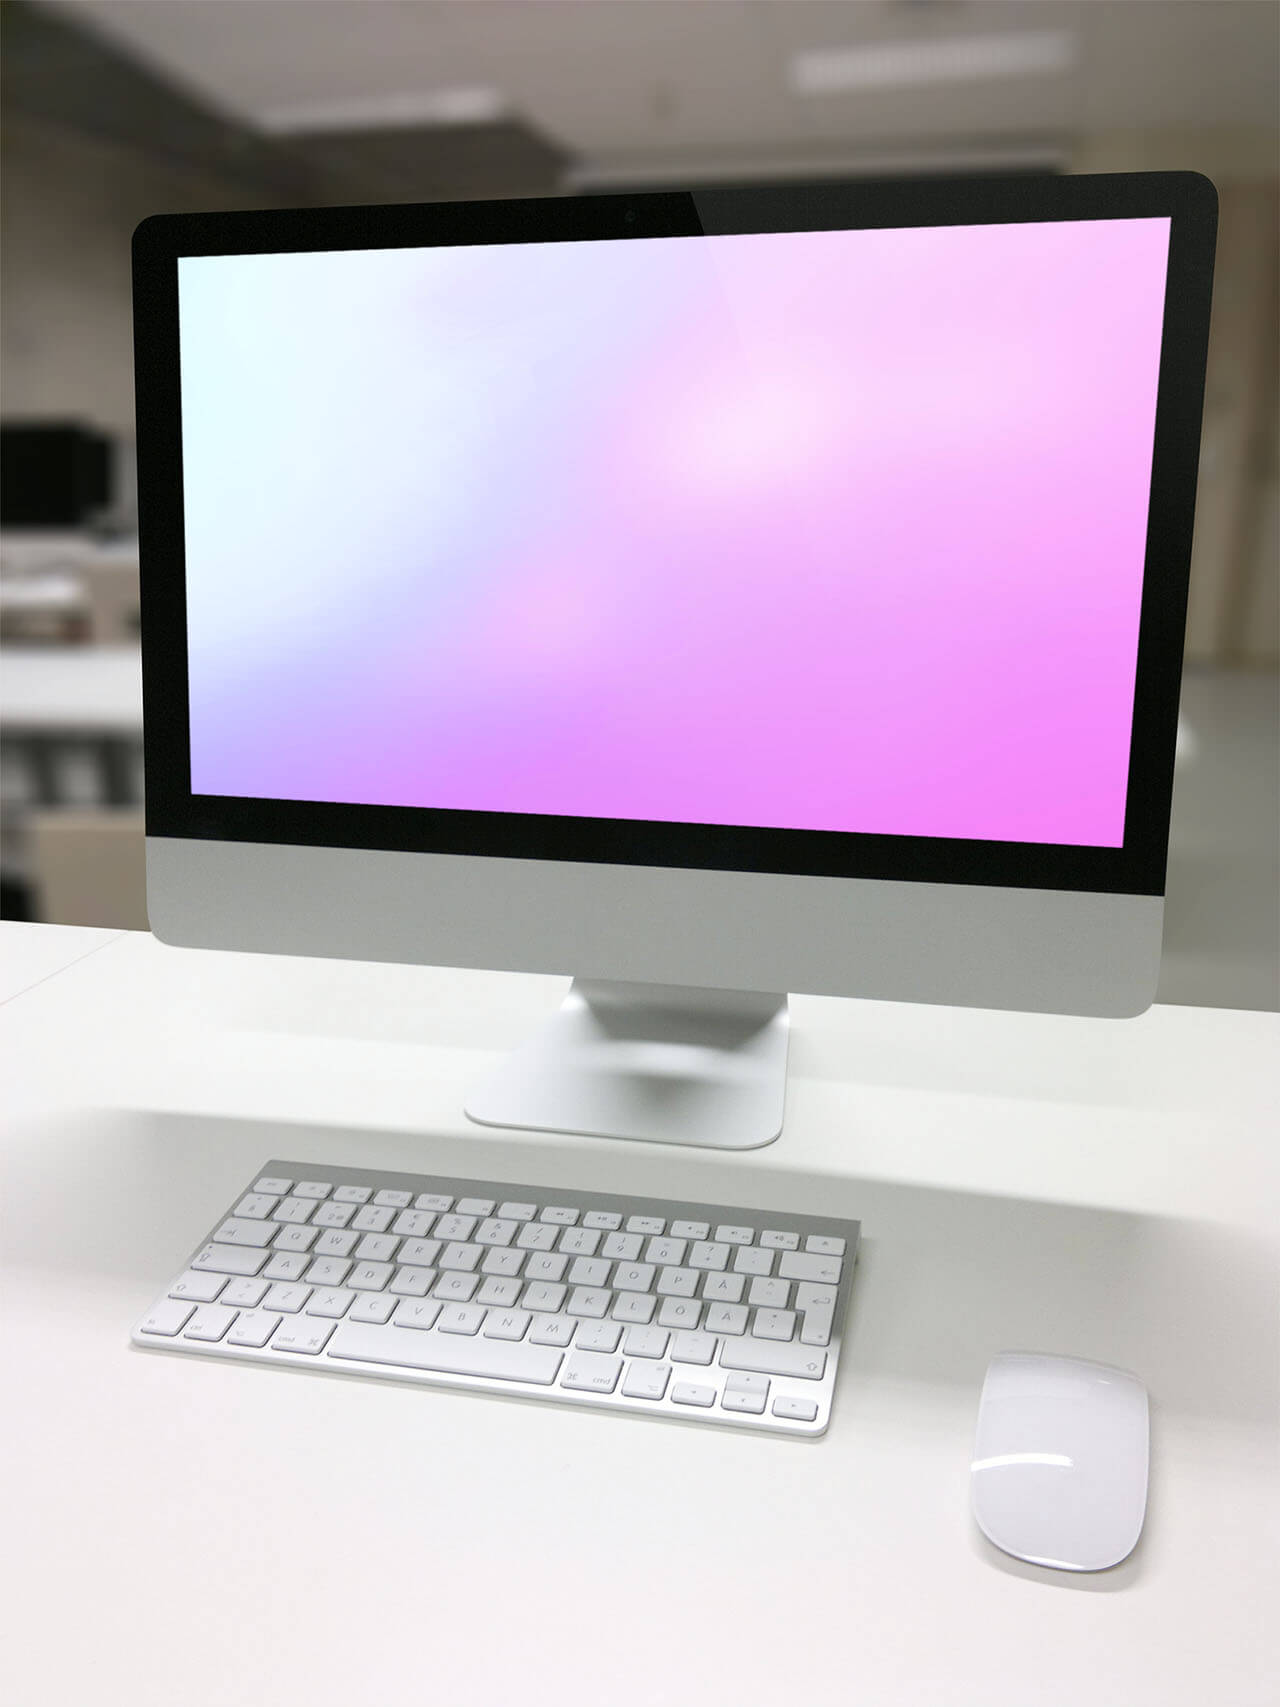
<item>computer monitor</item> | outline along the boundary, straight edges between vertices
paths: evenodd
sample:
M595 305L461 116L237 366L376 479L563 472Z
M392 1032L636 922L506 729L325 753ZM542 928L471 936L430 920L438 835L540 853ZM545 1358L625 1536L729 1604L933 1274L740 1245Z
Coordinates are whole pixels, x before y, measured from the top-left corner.
M468 1114L488 1123L744 1148L771 1141L782 1125L788 991L1118 1016L1147 1007L1156 976L1215 227L1214 189L1192 174L741 189L678 194L156 217L134 239L150 919L159 937L185 945L574 974L563 1011L471 1096Z

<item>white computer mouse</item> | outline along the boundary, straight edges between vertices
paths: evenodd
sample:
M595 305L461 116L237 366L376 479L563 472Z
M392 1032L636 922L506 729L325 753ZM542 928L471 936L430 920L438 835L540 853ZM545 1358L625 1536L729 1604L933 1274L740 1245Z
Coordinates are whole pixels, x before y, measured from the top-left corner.
M1148 1479L1149 1431L1147 1390L1131 1373L1094 1362L1040 1354L1010 1352L997 1355L988 1368L980 1403L970 1480L973 1513L985 1536L1004 1552L1035 1564L1073 1571L1102 1571L1121 1562L1135 1547L1144 1521Z

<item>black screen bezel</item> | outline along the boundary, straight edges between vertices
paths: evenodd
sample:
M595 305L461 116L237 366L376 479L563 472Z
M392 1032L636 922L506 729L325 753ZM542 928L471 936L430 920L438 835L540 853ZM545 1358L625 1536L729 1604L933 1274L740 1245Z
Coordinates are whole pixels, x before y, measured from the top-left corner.
M147 835L264 843L1156 895L1163 893L1217 214L1216 191L1193 172L1071 177L954 179L745 188L697 192L155 216L134 232L133 263ZM191 793L178 312L178 257L471 244L497 244L1146 217L1171 221L1123 847L1109 848L195 795Z

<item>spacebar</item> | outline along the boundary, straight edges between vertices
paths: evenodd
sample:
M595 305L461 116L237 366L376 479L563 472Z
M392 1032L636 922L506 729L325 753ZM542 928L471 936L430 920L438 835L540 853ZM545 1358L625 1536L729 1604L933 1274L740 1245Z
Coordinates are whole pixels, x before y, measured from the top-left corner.
M395 1365L438 1372L549 1385L554 1381L564 1354L557 1348L425 1332L405 1327L340 1323L325 1348L330 1357Z

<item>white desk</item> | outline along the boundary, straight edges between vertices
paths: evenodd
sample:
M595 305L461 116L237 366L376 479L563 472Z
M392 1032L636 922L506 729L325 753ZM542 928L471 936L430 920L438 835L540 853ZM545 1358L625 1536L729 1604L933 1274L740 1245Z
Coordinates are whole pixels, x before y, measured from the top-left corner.
M797 999L787 1129L771 1149L742 1156L470 1129L459 1114L464 1088L492 1051L518 1040L560 995L559 980L174 951L126 934L0 1008L9 1085L1 1133L7 1180L6 1404L8 1689L22 1703L140 1707L448 1702L665 1707L864 1702L869 1707L1273 1707L1280 1668L1276 1545L1280 1140L1275 1129L1277 1015L1168 1007L1124 1024ZM862 1217L865 1236L832 1430L812 1445L413 1387L141 1353L126 1332L221 1206L270 1155L815 1209ZM967 1458L981 1376L1000 1348L1044 1349L1111 1360L1140 1372L1153 1394L1153 1477L1147 1530L1136 1554L1110 1574L1073 1578L1006 1561L977 1536L967 1514Z

